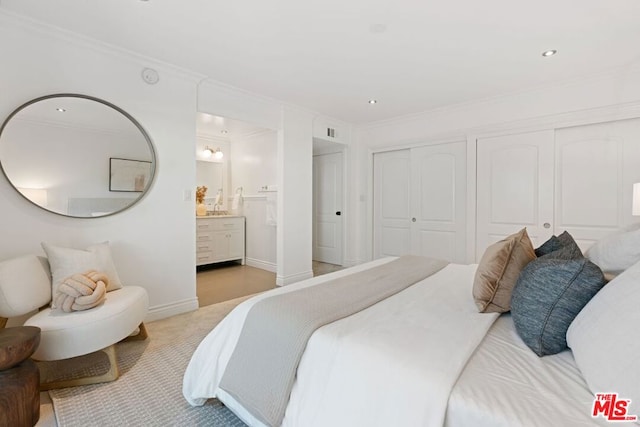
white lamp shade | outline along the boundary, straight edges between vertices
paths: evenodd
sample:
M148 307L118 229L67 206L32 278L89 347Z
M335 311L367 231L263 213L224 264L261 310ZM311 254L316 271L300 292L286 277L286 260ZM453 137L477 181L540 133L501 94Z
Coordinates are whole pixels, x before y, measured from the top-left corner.
M635 216L640 216L640 183L635 183L633 186L632 210L632 215Z

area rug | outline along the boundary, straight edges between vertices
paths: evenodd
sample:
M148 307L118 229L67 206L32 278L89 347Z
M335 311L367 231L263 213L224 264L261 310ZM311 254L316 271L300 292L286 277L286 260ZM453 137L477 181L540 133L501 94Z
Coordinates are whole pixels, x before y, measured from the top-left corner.
M120 343L116 347L121 376L114 382L76 387L50 391L58 426L205 426L240 427L246 425L217 400L211 399L202 407L191 407L182 396L182 378L193 351L211 329L238 304L249 297L245 297L205 307L197 311L146 324L150 338L144 341ZM107 369L107 358L100 353L60 362L49 362L40 366L44 376L49 380L71 378L90 372L99 373Z

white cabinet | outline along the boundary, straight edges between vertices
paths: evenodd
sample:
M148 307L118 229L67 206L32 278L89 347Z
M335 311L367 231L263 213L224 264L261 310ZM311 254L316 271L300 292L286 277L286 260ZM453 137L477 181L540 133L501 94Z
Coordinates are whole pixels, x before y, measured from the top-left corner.
M477 191L476 260L478 260L488 245L526 226L535 247L552 235L568 231L584 251L595 241L634 221L631 212L632 184L640 181L640 118L544 131L477 139Z
M245 217L222 217L211 216L196 218L196 266L226 261L239 260L244 266L245 260Z
M374 154L374 258L391 255L413 254L434 257L456 262L465 262L466 252L466 142L450 143L424 146L408 149Z

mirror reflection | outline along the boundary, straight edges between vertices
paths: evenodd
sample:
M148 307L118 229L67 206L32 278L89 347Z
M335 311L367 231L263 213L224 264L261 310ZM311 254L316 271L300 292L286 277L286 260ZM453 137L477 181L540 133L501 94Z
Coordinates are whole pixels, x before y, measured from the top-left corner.
M65 94L47 96L30 101L14 111L0 128L0 167L11 185L32 203L51 212L65 216L90 218L110 215L134 205L148 190L153 179L155 168L155 154L149 137L139 124L128 113L105 101L84 95Z
M207 191L205 199L205 204L207 207L207 211L213 211L217 209L224 210L224 197L223 190L224 186L223 177L223 164L219 162L197 160L196 165L196 186L207 186ZM218 206L214 206L217 200Z

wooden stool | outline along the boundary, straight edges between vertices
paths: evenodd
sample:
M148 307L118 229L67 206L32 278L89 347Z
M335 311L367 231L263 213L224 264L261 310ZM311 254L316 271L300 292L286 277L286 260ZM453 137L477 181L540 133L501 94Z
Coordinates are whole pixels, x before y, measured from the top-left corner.
M40 329L36 327L25 326L0 329L0 426L14 427L33 426L37 423L40 415L39 382L39 370L33 361L29 359L38 346L40 339Z

